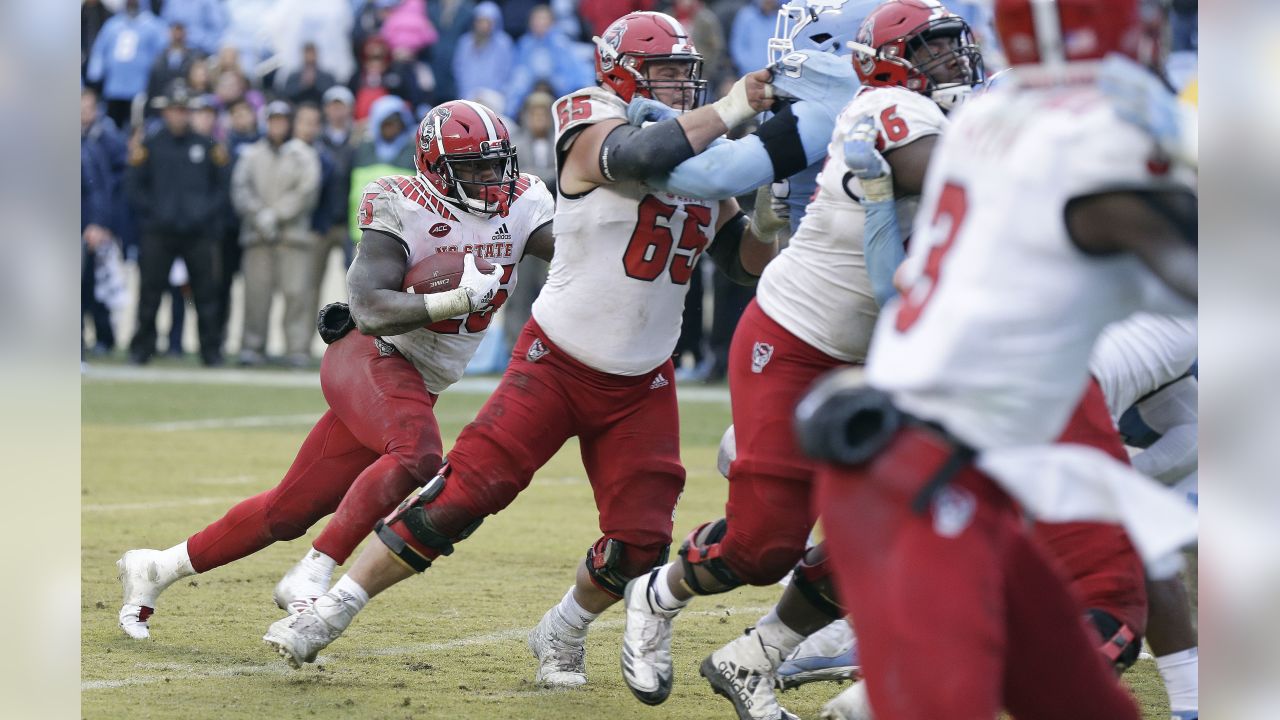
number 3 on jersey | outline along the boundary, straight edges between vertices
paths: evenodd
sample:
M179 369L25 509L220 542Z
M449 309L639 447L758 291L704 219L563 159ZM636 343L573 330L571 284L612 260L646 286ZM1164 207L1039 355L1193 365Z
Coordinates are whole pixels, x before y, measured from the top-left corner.
M967 210L967 194L963 186L949 182L943 187L932 222L935 227L946 218L949 225L944 242L930 247L923 274L904 297L896 318L895 327L899 332L906 332L914 325L936 290L939 280L942 261L952 247L964 221ZM928 284L924 289L920 285L927 280Z
M632 278L645 281L654 281L667 269L670 258L669 275L674 284L686 284L690 279L699 254L705 249L709 240L707 233L711 224L711 210L705 206L688 204L683 206L685 214L678 245L669 224L659 224L660 220L669 221L679 208L662 202L652 195L647 195L640 204L636 227L626 249L623 259L626 274ZM674 245L676 250L672 259Z

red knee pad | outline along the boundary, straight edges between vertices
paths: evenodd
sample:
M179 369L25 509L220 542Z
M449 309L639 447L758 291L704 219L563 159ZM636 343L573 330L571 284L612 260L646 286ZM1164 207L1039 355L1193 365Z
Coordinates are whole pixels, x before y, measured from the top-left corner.
M821 544L810 549L795 567L792 576L792 583L801 594L817 609L834 620L844 616L844 612L835 590L834 581L824 546Z

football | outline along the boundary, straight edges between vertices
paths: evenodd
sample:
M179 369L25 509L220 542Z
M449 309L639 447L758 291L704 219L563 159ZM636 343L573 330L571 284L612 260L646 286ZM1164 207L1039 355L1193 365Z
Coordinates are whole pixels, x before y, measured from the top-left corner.
M414 265L406 272L403 282L404 292L419 294L429 294L443 292L457 288L462 277L464 265L463 260L467 253L456 251L447 251L432 255ZM493 266L490 262L478 256L475 261L478 269L482 272L490 272Z

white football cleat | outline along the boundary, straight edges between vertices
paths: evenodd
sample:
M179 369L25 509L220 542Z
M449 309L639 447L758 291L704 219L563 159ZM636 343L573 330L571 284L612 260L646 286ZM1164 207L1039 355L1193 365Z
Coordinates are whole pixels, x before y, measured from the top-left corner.
M585 666L585 635L578 639L567 632L568 628L557 619L557 607L551 607L528 636L528 646L540 663L535 680L545 687L579 687L587 682Z
M819 716L823 720L874 720L869 702L865 681L858 681L825 704Z
M355 610L331 593L324 593L299 613L290 615L273 623L263 637L264 642L272 646L294 669L300 669L304 663L313 663L319 652L340 637L355 616Z
M149 639L149 619L153 613L159 594L174 582L185 575L174 568L169 568L163 551L148 549L128 550L117 562L118 575L123 591L122 605L119 615L119 626L130 638Z
M777 688L785 690L816 681L829 681L842 682L858 678L860 671L856 640L847 621L840 618L805 639L776 670Z
M296 614L303 612L308 605L329 590L331 577L316 571L303 560L297 563L285 574L275 587L273 593L273 600L280 609Z
M653 585L658 577L660 568L629 581L625 590L626 625L624 630L621 663L624 680L637 699L649 705L656 705L665 701L671 692L673 677L670 650L672 620L680 611L663 609L654 598Z
M727 644L704 659L699 671L716 693L729 699L733 704L739 720L798 720L800 719L780 706L774 693L774 671L782 661L781 653L778 649L764 645L754 628L749 628L744 635Z

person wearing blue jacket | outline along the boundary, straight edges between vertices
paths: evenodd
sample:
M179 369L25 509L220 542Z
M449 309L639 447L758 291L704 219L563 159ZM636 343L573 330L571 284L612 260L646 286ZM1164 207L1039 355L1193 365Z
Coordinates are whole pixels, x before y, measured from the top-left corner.
M517 41L510 82L507 86L505 110L514 115L520 112L525 99L538 83L545 83L550 86L556 98L593 83L594 79L591 65L583 61L574 51L573 44L554 24L554 17L548 5L538 5L529 13L528 32Z
M126 0L124 12L118 13L105 23L97 37L91 50L86 76L89 83L101 85L108 115L121 127L129 123L131 105L135 97L146 92L151 67L168 42L167 24L141 6L140 0Z
M221 47L223 35L228 23L228 19L223 0L171 0L165 3L160 16L168 24L182 24L186 29L188 46L206 55L211 56L215 55Z

